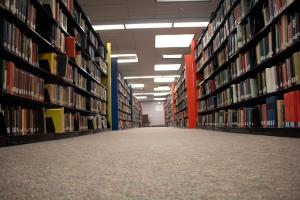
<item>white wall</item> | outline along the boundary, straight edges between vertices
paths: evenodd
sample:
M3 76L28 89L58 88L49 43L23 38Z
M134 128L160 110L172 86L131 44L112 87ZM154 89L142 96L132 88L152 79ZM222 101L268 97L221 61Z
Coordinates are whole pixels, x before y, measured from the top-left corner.
M149 119L150 123L151 121L150 126L160 126L165 124L164 119L164 102L160 102L160 104L156 101L143 101L142 104L142 111L143 115L146 114L148 114Z

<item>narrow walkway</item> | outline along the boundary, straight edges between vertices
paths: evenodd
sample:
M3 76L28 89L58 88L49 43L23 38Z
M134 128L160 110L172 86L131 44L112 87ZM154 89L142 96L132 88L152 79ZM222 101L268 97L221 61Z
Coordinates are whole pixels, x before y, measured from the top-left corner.
M300 139L235 134L197 130L193 130L170 128L142 128L109 133L91 135L63 140L0 148L0 199L5 200L17 199L68 200L93 200L110 199L117 200L130 199L145 200L172 200L176 199L189 200L255 200L260 199L277 200L300 200Z

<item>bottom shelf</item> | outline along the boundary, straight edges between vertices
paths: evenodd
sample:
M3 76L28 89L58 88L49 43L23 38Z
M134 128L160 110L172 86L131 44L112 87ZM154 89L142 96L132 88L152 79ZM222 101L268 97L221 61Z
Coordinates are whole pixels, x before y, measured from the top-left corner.
M109 130L107 129L100 129L98 130L87 130L71 132L67 132L60 134L51 133L43 134L30 135L12 136L0 136L0 147L17 145L33 143L47 141L56 140L74 137L103 132Z
M300 128L231 128L213 127L198 127L198 129L210 130L217 131L227 132L234 133L246 134L259 135L273 136L284 137L289 137L300 138Z

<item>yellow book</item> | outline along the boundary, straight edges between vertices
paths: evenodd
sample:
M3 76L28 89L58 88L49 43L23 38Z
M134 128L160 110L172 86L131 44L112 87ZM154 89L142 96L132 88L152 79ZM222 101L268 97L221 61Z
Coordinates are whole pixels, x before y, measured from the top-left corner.
M40 60L45 61L47 61L51 74L53 74L57 75L57 55L54 53L44 53L40 55Z
M284 118L283 113L284 115L283 109L283 105L284 101L282 100L277 100L277 114L278 124L278 128L283 128L284 123L283 118Z
M55 130L55 133L63 133L65 132L65 128L64 123L65 122L64 117L64 108L60 108L58 109L47 109L45 113L45 118L51 118L53 122Z

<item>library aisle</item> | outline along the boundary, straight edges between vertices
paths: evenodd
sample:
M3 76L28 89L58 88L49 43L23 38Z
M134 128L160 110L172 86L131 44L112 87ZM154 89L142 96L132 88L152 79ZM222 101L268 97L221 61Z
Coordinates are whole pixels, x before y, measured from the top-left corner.
M74 200L91 199L97 200L102 199L192 199L228 200L239 199L247 200L260 199L275 199L295 200L300 198L300 171L300 139L286 138L257 135L248 135L211 131L160 127L162 128L149 128L129 129L116 132L106 132L67 139L0 148L0 196L2 200L11 199L70 199Z

